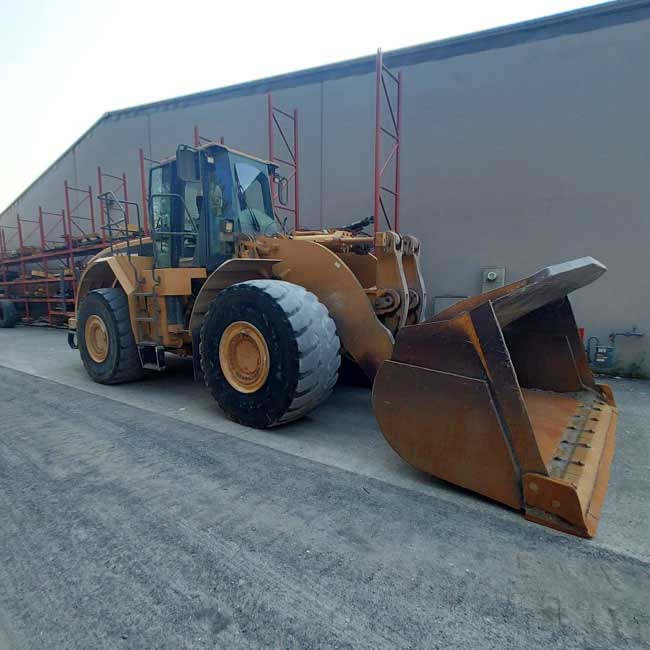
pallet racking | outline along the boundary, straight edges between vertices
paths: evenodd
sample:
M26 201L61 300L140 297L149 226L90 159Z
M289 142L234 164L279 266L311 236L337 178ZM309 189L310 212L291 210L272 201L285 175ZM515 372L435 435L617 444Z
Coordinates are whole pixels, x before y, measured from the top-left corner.
M11 300L19 312L22 322L28 324L39 322L54 325L64 324L68 318L73 316L78 279L88 260L107 246L107 224L110 216L104 203L100 201L99 224L96 220L95 203L92 187L75 187L65 180L63 186L63 208L55 211L38 206L36 219L17 215L15 227L7 224L0 226L0 298ZM122 239L141 237L140 233L129 227L128 204L128 188L126 174L116 175L110 174L97 167L99 194L106 192L107 183L111 185L110 192L124 202L127 211ZM147 188L143 177L142 186Z

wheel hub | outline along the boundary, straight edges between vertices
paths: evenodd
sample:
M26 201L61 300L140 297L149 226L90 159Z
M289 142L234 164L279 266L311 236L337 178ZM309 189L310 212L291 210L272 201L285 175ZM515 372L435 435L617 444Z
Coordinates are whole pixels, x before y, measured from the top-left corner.
M105 361L108 355L109 345L108 334L106 326L101 317L97 315L91 315L86 322L84 331L86 347L89 354L92 360L97 363L101 363Z
M237 321L230 324L223 333L219 347L219 358L222 371L227 381L233 388L242 393L254 393L264 385L269 375L270 358L267 344L261 332L253 325L244 321Z

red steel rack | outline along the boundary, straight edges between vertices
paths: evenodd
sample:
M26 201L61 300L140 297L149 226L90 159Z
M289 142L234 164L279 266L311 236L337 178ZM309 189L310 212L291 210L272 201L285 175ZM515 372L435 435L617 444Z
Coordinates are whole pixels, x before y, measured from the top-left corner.
M399 232L400 182L400 158L402 123L402 72L395 74L388 69L384 63L381 49L377 51L376 68L376 93L374 182L374 225L375 233L382 228L382 216L389 230ZM389 140L388 154L384 157L382 145L384 138ZM387 109L388 119L384 121L383 108Z
M223 145L225 144L225 140L223 136L219 137L218 139L205 137L200 134L198 125L194 125L193 135L194 147L198 148L203 144L213 142L218 142Z
M267 99L268 117L269 160L278 165L281 171L286 171L285 175L288 180L290 191L293 186L293 205L282 205L278 200L277 191L273 188L273 201L275 210L287 212L294 215L294 230L300 230L300 185L299 162L298 129L298 109L294 108L292 112L285 111L274 105L272 94L268 93ZM279 156L276 145L276 136L279 136L281 143L281 152Z
M39 205L36 218L27 218L18 214L15 227L7 224L0 226L0 299L10 299L17 308L24 323L42 322L51 325L62 324L73 315L78 280L87 261L106 246L107 236L106 231L107 215L100 201L99 225L96 221L95 200L91 185L86 188L75 187L65 180L63 189L64 209L48 211ZM116 175L109 174L97 168L98 185L101 193L109 182L111 191L128 201L128 190L126 174ZM141 234L128 227L128 211L124 237L135 238Z
M293 195L292 205L283 205L278 201L277 190L273 189L273 198L274 210L292 213L294 221L294 230L298 230L300 226L300 186L298 136L298 109L294 108L291 112L285 111L274 105L272 94L268 93L267 100L268 142L269 160L278 165L279 169L287 176L289 187L289 193ZM196 148L211 142L218 142L225 144L225 137L213 138L206 137L201 134L198 124L193 126L193 143ZM144 167L141 163L141 174L144 179ZM278 154L277 140L279 140L280 153Z
M110 202L100 201L98 214L95 210L95 196L110 194L120 206L124 239L134 239L149 235L147 201L147 165L160 163L146 156L142 148L138 149L140 182L140 206L129 201L127 175L109 173L97 166L97 195L93 194L93 186L77 187L64 180L64 207L60 210L46 210L39 206L37 217L33 219L17 216L16 226L0 225L0 299L10 299L17 307L24 323L45 322L51 325L61 324L73 315L78 279L88 259L106 247L108 242L107 222L115 223L110 214ZM294 214L294 229L300 228L298 132L298 109L287 112L273 105L273 98L268 94L269 159L288 171L287 176L293 191L293 203L288 206L280 205L274 192L274 208ZM130 223L129 206L141 208L143 219L141 234L136 223ZM224 145L224 138L214 139L201 136L198 126L194 126L194 145L199 148L203 143L218 141ZM276 135L281 141L281 155L276 150Z

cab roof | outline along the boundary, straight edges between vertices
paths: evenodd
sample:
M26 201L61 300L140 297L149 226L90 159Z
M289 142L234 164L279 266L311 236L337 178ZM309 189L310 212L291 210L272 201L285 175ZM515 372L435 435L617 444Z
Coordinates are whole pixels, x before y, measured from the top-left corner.
M217 141L210 141L202 144L195 149L203 151L216 148L221 149L227 152L236 154L264 164L277 170L278 165L266 159L258 157L246 152L230 147L229 147L222 143ZM175 155L163 158L160 162L164 164L168 163L176 159Z

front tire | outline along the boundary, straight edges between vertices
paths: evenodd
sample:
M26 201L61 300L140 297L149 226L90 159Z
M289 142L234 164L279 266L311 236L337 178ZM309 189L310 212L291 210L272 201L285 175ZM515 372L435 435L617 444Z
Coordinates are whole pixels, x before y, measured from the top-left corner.
M80 305L77 322L77 332L78 346L83 363L90 377L96 382L103 384L119 384L139 379L144 375L131 325L127 298L123 290L118 288L103 288L89 292L83 299Z
M320 404L330 395L337 380L340 361L340 345L335 325L326 308L312 293L297 285L277 280L255 280L235 284L220 292L210 305L201 328L200 359L206 382L219 406L234 421L257 428L268 428L300 418Z

